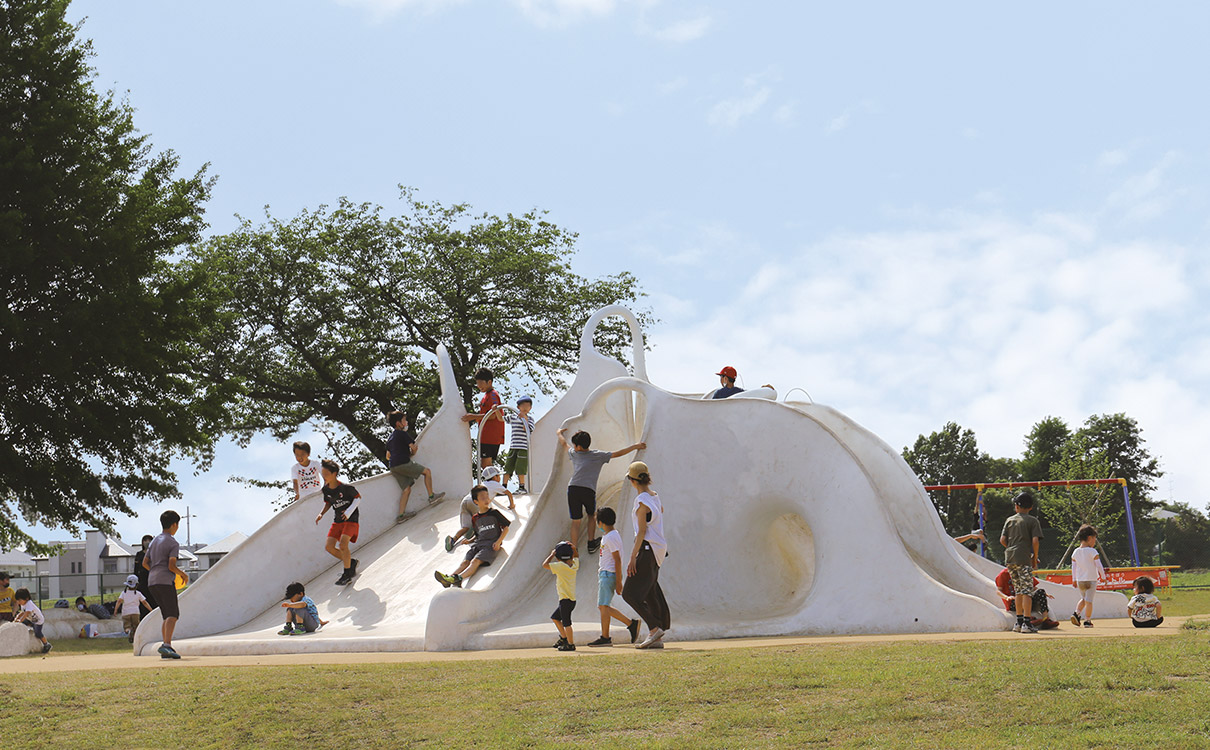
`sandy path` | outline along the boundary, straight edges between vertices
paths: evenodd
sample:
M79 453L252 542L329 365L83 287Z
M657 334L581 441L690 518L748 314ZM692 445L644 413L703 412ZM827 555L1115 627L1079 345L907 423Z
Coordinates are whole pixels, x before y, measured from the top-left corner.
M0 674L13 674L91 670L166 668L173 669L219 667L325 664L362 664L440 662L542 658L596 658L615 654L627 658L653 658L648 654L620 644L612 648L599 649L581 648L572 656L549 649L521 649L456 652L389 652L338 654L284 654L257 656L205 656L185 657L179 660L164 660L158 657L138 657L124 653L50 655L37 658L12 658L0 661ZM973 633L751 638L701 641L669 641L664 652L770 647L840 645L900 642L939 642L1045 640L1073 638L1115 638L1176 635L1186 617L1168 617L1162 627L1152 630L1135 629L1128 619L1098 620L1094 629L1078 629L1066 622L1058 629L1034 635L1023 635L1006 631Z

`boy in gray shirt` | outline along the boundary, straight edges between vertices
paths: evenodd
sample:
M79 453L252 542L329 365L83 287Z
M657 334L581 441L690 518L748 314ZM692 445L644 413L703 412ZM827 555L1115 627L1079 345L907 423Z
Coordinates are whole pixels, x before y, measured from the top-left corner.
M556 432L561 445L566 448L573 467L573 473L568 486L568 503L571 522L571 532L570 539L573 546L578 545L581 521L587 516L589 538L587 548L590 554L598 552L601 541L599 537L591 537L596 528L596 487L602 467L613 458L621 457L629 453L647 448L644 441L615 452L590 450L591 436L585 430L573 434L570 445L564 435L566 428L561 428Z
M1036 633L1037 629L1031 623L1030 615L1034 590L1033 571L1037 566L1039 543L1043 535L1040 523L1030 512L1034 505L1034 497L1028 492L1021 492L1014 500L1015 514L1006 520L1000 541L1006 550L1005 561L1014 589L1017 619L1013 632Z
M172 646L172 637L179 614L176 584L177 575L187 580L187 575L177 567L179 544L174 536L179 527L180 515L174 511L166 510L160 516L163 532L150 543L142 564L148 572L148 586L161 612L162 618L162 645L158 650L163 659L180 659L179 655Z

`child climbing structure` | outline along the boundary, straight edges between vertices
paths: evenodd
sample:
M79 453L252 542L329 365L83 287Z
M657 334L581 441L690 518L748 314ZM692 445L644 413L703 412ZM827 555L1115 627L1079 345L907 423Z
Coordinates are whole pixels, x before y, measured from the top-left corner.
M808 402L777 402L775 392L762 388L719 401L673 394L647 379L641 330L631 311L616 306L597 311L585 325L576 380L566 394L538 421L530 440L532 495L518 497L502 552L461 589L436 586L432 571L454 569L462 548L449 555L442 541L459 527L457 499L436 503L400 525L394 524L398 486L388 473L355 483L362 496L358 576L347 586L335 586L339 565L321 549L326 528L313 522L323 500L312 495L280 512L182 594L174 646L183 655L476 649L550 646L551 585L541 562L568 532L566 489L572 465L556 448L555 429L588 430L597 446L648 444L635 458L647 463L664 507L668 554L659 575L673 617L667 641L745 636L1007 630L1011 627L986 563L949 539L920 482L896 450L833 408ZM447 354L438 351L443 404L417 439L419 457L433 472L434 490L461 499L471 487L470 434ZM625 478L629 457L605 464L596 489L598 505L615 508L626 551L632 543L633 492ZM284 621L280 603L287 583L298 580L330 623L318 632L294 638L275 635ZM633 338L633 372L591 346L594 328L610 315L627 319ZM595 561L581 548L585 561L577 579L576 631L597 630ZM145 618L135 636L135 654L155 654L161 623L158 611ZM1125 596L1104 591L1096 596L1098 617L1125 616Z

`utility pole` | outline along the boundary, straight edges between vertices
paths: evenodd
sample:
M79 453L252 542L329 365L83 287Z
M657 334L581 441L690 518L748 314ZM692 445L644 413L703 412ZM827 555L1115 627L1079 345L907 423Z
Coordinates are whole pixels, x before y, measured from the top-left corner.
M187 505L185 517L187 526L187 542L186 546L192 553L191 544L191 528L190 519L197 516L190 513L190 509Z

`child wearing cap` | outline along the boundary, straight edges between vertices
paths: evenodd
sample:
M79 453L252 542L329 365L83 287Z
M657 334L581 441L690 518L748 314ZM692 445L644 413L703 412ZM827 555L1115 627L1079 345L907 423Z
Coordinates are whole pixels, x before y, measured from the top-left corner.
M556 434L562 446L567 449L573 468L567 491L568 503L571 522L571 544L578 545L581 520L587 515L589 533L587 549L590 554L598 551L601 539L593 536L596 526L596 487L602 467L613 458L621 457L629 453L646 448L646 442L640 442L618 451L613 452L590 450L591 436L587 431L579 431L573 435L569 444L565 437L566 428L560 428Z
M524 396L515 403L520 414L509 414L507 420L510 430L510 440L508 454L505 463L502 484L507 487L514 472L518 478L518 494L527 494L525 479L528 468L528 456L529 436L535 428L535 421L529 415L532 405L532 397Z
M724 399L736 394L741 393L745 390L735 386L735 382L738 375L737 371L734 367L728 366L724 366L716 375L720 377L720 388L716 389L711 399Z
M474 489L464 497L460 507L460 527L454 536L446 536L445 547L447 552L452 552L456 545L470 543L474 537L473 530L473 516L479 512L477 503L473 495ZM514 495L503 485L495 479L501 474L498 467L492 466L484 469L482 474L484 481L481 486L487 489L489 496L489 500L499 495L506 495L509 500L509 510L515 510Z
M559 603L551 618L559 633L559 639L553 646L560 651L576 651L571 615L576 605L575 590L575 579L579 567L578 552L571 542L563 541L556 545L543 563L543 567L556 576L556 587Z
M489 566L496 559L511 522L497 509L491 507L490 493L484 485L478 485L470 491L479 511L472 518L472 524L475 537L463 561L452 574L445 574L435 570L434 577L444 587L459 587L481 567Z
M317 606L313 600L305 595L305 586L300 582L293 582L286 587L285 598L281 606L287 609L285 626L277 635L300 635L313 632L329 622L320 619Z
M125 582L125 590L119 595L115 608L115 616L121 615L124 630L127 634L129 642L133 642L133 636L140 621L140 606L150 611L151 609L145 597L138 589L139 580L137 575L129 575Z
M14 598L17 608L17 613L15 617L15 622L23 622L32 629L35 636L43 644L41 652L45 654L51 650L52 646L43 634L44 615L40 609L31 599L30 591L23 587L16 590Z
M1039 543L1043 535L1039 520L1030 514L1035 500L1030 492L1022 492L1013 499L1015 514L1006 520L1000 541L1005 548L1005 561L1015 593L1015 609L1018 620L1012 632L1037 633L1038 629L1031 622L1032 597L1034 593L1033 570L1037 567Z

